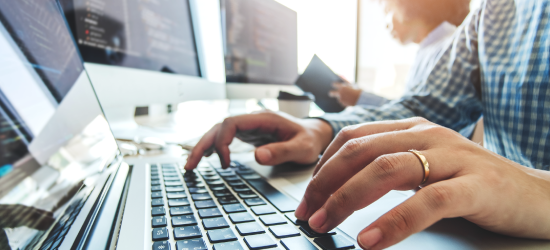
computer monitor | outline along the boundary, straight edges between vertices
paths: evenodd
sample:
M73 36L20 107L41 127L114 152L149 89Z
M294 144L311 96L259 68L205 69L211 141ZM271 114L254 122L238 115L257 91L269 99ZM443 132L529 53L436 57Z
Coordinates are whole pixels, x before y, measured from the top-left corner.
M53 225L54 219L60 219L64 212L70 209L70 205L82 190L94 188L96 179L117 154L117 146L85 71L74 42L56 0L22 1L0 0L0 215L0 249L37 249L47 245L41 241L49 231L61 229ZM67 249L77 237L78 230L62 231L55 247ZM65 219L70 225L84 224L85 217L77 219L75 215Z
M219 11L219 7L215 4L216 0L180 0L176 1L166 0L147 1L137 0L60 0L66 17L93 83L110 122L115 124L120 120L133 120L134 110L136 106L148 106L152 104L174 104L190 100L225 99L225 92L221 37L220 25L213 25L212 12Z
M244 98L253 97L257 98L270 97L277 97L279 90L285 90L297 93L297 88L293 85L298 76L297 53L297 13L283 5L273 0L220 0L224 50L224 55L228 98Z

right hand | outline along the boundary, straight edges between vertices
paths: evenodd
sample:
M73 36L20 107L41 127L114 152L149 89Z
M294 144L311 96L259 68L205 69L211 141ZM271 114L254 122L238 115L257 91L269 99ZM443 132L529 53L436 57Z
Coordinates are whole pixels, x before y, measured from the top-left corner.
M221 164L223 168L228 168L230 161L230 153L228 147L235 136L246 142L252 142L251 135L256 135L258 138L266 135L271 135L276 141L263 145L256 145L255 156L257 162L263 165L275 165L287 162L293 162L301 164L311 164L316 162L320 154L329 144L332 138L332 128L327 122L317 119L298 119L282 113L276 113L268 111L257 113L226 118L223 122L216 125L205 134L193 149L188 158L185 167L186 170L192 170L197 166L204 154L212 147L214 147L220 159Z
M329 96L337 99L340 104L345 107L354 106L355 106L362 92L362 90L350 83L346 81L347 82L335 82L333 83L333 87L334 89L329 92Z

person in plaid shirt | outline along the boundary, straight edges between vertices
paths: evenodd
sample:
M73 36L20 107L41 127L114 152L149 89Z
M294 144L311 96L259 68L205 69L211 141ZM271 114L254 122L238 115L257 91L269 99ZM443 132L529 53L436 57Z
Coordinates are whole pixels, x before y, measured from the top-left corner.
M414 93L378 108L355 107L338 114L331 114L318 119L295 119L285 115L268 112L227 118L204 135L189 156L185 169L194 169L208 148L214 147L224 168L230 163L228 146L235 136L249 135L275 135L276 140L258 147L254 153L259 164L272 165L288 162L308 164L317 162L313 177L295 214L297 218L309 221L309 225L316 231L322 233L334 228L355 211L369 205L391 190L409 190L421 186L417 193L366 227L358 236L358 241L363 249L380 249L388 247L428 227L442 218L462 217L490 231L520 237L550 239L550 217L547 213L550 206L550 14L550 0L485 0L480 9L472 13L459 28L451 45L441 57L425 82L417 86ZM485 120L485 148L462 137L456 131L475 122L482 114Z

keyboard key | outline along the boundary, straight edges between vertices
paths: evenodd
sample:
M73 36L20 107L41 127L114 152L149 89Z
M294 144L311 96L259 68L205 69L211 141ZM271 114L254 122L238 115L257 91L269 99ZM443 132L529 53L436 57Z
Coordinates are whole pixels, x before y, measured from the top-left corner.
M296 201L285 195L273 187L266 181L262 179L258 179L256 180L248 180L247 182L263 196L282 213L291 212L295 210L298 204Z
M212 208L217 207L217 206L213 200L208 200L204 201L199 201L195 202L195 207L198 209L208 208Z
M232 242L220 243L214 245L213 248L213 250L244 250L241 245L238 241L236 241Z
M302 236L300 237L295 237L281 240L282 245L284 246L286 250L315 250L319 249L316 247L308 240Z
M190 205L190 203L187 198L183 198L179 199L169 199L168 201L168 205L171 207L179 206L183 206Z
M266 203L260 198L254 198L250 199L245 199L244 202L245 202L247 206L251 207L252 206L265 205Z
M152 209L152 216L156 216L165 215L165 211L164 207L155 207L153 208Z
M239 224L235 226L240 235L243 236L257 234L261 233L265 233L265 231L261 225L256 222L249 222L251 223L247 223Z
M308 224L304 224L300 226L300 230L304 232L308 237L313 238L326 236L331 235L333 235L337 233L333 231L331 231L327 233L318 233L312 230Z
M240 212L242 213L237 213L229 214L229 217L232 222L233 223L235 224L240 223L251 222L255 221L253 217L247 212Z
M201 182L201 179L197 176L184 176L184 180L186 183L191 182Z
M167 225L167 221L165 217L163 216L152 217L152 227L166 227Z
M244 207L240 204L232 204L228 205L223 205L223 208L226 213L230 213L243 212L247 211L245 207Z
M240 192L248 192L252 190L247 186L245 185L238 185L236 186L232 186L232 187L234 191L239 193Z
M154 185L160 185L161 184L160 180L153 180L155 181L151 181L151 185L153 186Z
M169 182L176 181L180 182L180 178L178 177L165 177L164 180L165 182ZM183 184L178 184L181 185Z
M216 243L228 241L233 241L237 240L237 238L234 234L232 230L229 228L225 228L227 229L223 229L211 230L207 232L207 235L211 243Z
M222 171L218 171L218 174L223 178L225 177L236 176L234 172L231 170L220 170Z
M240 178L234 175L230 176L226 176L222 178L227 182L231 183L232 182L243 182L239 180L241 179Z
M246 180L254 180L261 179L261 176L257 174L248 174L244 175L241 175L242 178Z
M202 219L205 218L210 218L223 216L221 212L218 208L210 208L206 209L202 209L198 210L199 217Z
M164 206L164 200L162 198L158 198L156 199L152 199L151 202L151 206L155 207L158 206Z
M185 215L181 216L176 216L172 217L172 226L175 227L182 226L186 226L197 225L197 222L195 217L193 216L195 215Z
M218 175L212 174L210 175L203 175L204 180L208 183L210 182L208 181L216 181L220 180L220 177L216 176Z
M237 170L236 173L242 176L243 175L250 175L255 174L257 173L253 170L249 169L245 170Z
M168 230L165 228L154 228L152 232L152 238L154 241L161 240L168 240L169 238Z
M204 183L196 181L197 182L186 182L187 186L187 187L191 188L189 187L205 187Z
M178 176L177 172L164 172L163 175L163 177L178 177Z
M284 215L286 216L284 217L287 217L293 224L298 225L305 225L303 224L307 225L308 223L307 221L303 221L299 220L295 217L294 213L288 213Z
M185 192L168 192L167 194L167 198L170 199L186 198L187 196Z
M233 196L232 192L228 189L224 189L222 190L214 191L213 193L215 197L218 197Z
M151 194L151 198L163 198L163 193L160 191L156 191L158 192L152 192Z
M332 235L334 236L323 237L314 239L314 242L324 250L334 250L347 249L351 249L355 248L354 244L350 241L339 235Z
M194 201L207 200L211 200L212 198L208 193L205 193L201 194L191 194L191 196Z
M257 198L258 198L258 194L257 196L253 191L248 191L246 192L238 192L238 196L242 199Z
M192 194L207 193L208 193L207 189L203 188L199 188L191 187L193 188L189 188L189 192Z
M263 215L276 213L275 209L272 207L268 205L263 205L265 206L256 206L251 208L251 209L253 212L255 214L259 216L259 215Z
M166 187L166 192L181 192L185 191L184 187L182 186L174 186L172 187Z
M177 207L171 207L170 210L170 214L171 216L186 215L193 214L193 212L190 206L179 206Z
M218 185L214 186L210 186L210 189L213 191L218 191L227 189L228 188L224 185Z
M190 239L192 240L187 240L177 241L176 244L176 249L179 250L208 250L203 239Z
M151 190L152 192L161 191L163 190L161 185L154 185L156 186L151 186Z
M278 225L282 224L286 224L287 222L282 216L278 215L274 214L276 215L271 215L261 216L259 217L263 224L267 226Z
M225 183L223 181L219 180L215 180L213 181L206 181L206 182L210 187L217 186L225 186Z
M152 175L151 177L151 181L156 181L160 180L159 175Z
M199 227L197 226L187 226L183 227L180 227L174 228L174 237L176 240L189 239L194 238L198 238L202 237L202 233Z
M244 237L244 240L247 245L251 250L275 247L277 246L275 241L266 234L262 234L258 235L248 236Z
M181 181L166 181L165 179L165 186L179 186L183 185Z
M170 243L167 241L163 241L159 242L154 242L153 247L152 249L155 250L170 250Z
M233 196L225 196L227 197L222 197L218 198L218 202L222 205L228 204L239 203L239 201Z
M204 219L202 221L204 229L208 230L225 228L229 227L229 225L225 219L226 218L220 217L216 217L218 218Z
M277 238L284 238L298 236L300 235L299 231L293 226L289 225L281 225L279 226L273 226L269 228L269 231Z

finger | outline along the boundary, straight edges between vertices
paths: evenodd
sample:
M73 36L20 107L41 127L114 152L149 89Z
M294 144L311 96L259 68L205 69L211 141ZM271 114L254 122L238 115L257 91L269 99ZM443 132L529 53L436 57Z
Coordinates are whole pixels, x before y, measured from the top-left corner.
M352 177L346 183L327 199L323 206L313 214L309 220L310 227L318 232L326 233L336 227L355 211L363 208L369 205L387 193L392 190L410 190L416 187L422 182L424 175L424 171L423 166L415 155L409 152L402 152L398 153L384 155L377 158L371 163ZM438 178L437 173L430 178ZM430 157L430 153L426 153L425 156Z
M470 192L470 182L465 176L454 179L433 184L422 189L413 196L384 215L360 232L358 236L358 242L363 249L384 249L401 241L411 235L421 231L443 218L450 218L464 216L468 214L472 204L474 204L475 192Z
M333 82L332 85L334 89L339 90L343 87L344 87L344 84L343 84L339 82Z
M349 126L341 130L336 137L327 148L324 153L321 159L318 163L314 171L313 176L317 174L320 169L326 162L329 159L346 143L350 140L370 135L393 131L397 131L404 130L408 129L419 123L423 122L422 120L414 119L403 119L405 120L391 121L384 121L374 122L352 126Z
M409 131L397 131L377 134L350 140L331 158L327 161L309 183L303 198L295 213L296 217L301 220L308 220L312 214L320 208L332 194L348 181L352 177L372 162L379 156L401 152L405 152L415 146L415 142L416 136ZM399 143L395 143L396 137L400 138Z
M202 158L205 153L210 153L214 151L209 150L213 145L217 134L218 134L220 128L220 124L217 124L205 134L193 148L188 156L187 161L184 167L185 170L191 170L195 168L198 164Z
M276 165L281 164L287 162L294 162L300 164L308 164L315 163L318 159L318 155L312 152L312 147L310 146L304 145L303 140L299 136L288 141L273 143L257 148L255 152L255 157L257 162L263 165Z
M217 153L220 159L220 162L223 168L228 168L230 161L230 153L229 146L238 132L241 131L254 130L258 130L258 133L270 134L283 133L284 129L288 130L288 128L284 128L285 125L288 126L288 124L276 119L285 119L278 116L274 116L274 114L269 112L264 113L244 115L227 118L221 123L220 127L215 139L214 145Z

